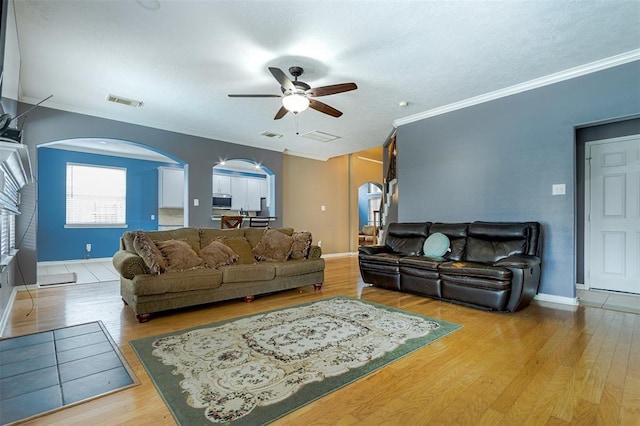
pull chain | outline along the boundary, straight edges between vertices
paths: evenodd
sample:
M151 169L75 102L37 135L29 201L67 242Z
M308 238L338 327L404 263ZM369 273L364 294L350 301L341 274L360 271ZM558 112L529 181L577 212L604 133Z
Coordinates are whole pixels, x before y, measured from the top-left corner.
M298 116L297 112L294 116L295 116L296 131L296 135L299 135L298 117Z

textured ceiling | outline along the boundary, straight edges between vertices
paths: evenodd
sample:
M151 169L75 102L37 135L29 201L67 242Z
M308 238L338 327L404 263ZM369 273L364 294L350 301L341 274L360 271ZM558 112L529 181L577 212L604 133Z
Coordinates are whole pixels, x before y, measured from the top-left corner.
M142 125L322 159L382 145L397 120L563 71L640 49L640 1L338 1L14 0L20 60L20 100L33 104L51 94L55 96L44 105ZM355 81L359 90L320 98L345 114L338 119L310 110L273 121L280 104L279 98L241 99L226 97L230 93L280 93L279 86L267 69L271 65L286 70L294 64L306 68L301 79L313 87ZM135 109L105 101L108 93L145 102ZM333 142L319 142L296 135L316 130L341 137ZM266 131L282 134L280 138L269 139L259 134ZM408 101L408 106L400 108L399 101Z

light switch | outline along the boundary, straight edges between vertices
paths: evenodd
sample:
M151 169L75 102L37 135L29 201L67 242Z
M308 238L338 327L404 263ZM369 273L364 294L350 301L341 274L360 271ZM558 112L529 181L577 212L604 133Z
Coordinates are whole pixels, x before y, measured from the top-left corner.
M153 214L152 213L151 218L152 221L155 220L155 215Z
M321 205L321 211L326 211L326 206L325 205Z
M194 199L193 201L193 205L195 206L199 206L199 199Z
M566 185L564 184L553 184L552 187L552 195L565 195L566 193Z

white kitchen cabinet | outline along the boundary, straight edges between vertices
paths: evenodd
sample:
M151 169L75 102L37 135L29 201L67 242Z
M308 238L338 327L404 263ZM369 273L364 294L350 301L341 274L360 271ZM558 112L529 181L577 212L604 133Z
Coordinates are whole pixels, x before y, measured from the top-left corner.
M159 186L158 199L159 208L184 208L184 170L182 169L160 167L158 181Z
M212 194L231 194L231 177L217 174L213 174L212 185Z
M261 185L261 179L247 179L247 206L246 210L253 211L260 211Z
M248 178L242 177L231 177L232 210L255 211L259 211L261 207L260 205L261 191L261 179Z

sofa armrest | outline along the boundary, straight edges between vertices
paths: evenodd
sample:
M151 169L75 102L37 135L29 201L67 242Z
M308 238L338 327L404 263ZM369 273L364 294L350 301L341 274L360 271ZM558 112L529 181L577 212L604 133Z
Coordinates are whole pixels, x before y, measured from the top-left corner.
M310 259L320 258L322 254L322 251L320 246L315 245L311 245L307 258Z
M112 262L115 269L121 276L127 279L133 279L135 275L146 274L151 273L141 257L134 253L123 250L117 251L112 258Z
M537 293L540 282L540 258L532 255L515 255L497 261L494 265L510 269L512 273L511 293L506 308L509 312L515 312L527 306Z
M506 267L507 268L529 269L540 265L540 258L536 256L522 254L524 255L517 255L511 256L501 259L494 263L494 266Z
M381 253L391 253L391 251L388 247L381 245L372 245L368 246L361 246L357 249L360 254L373 255Z

